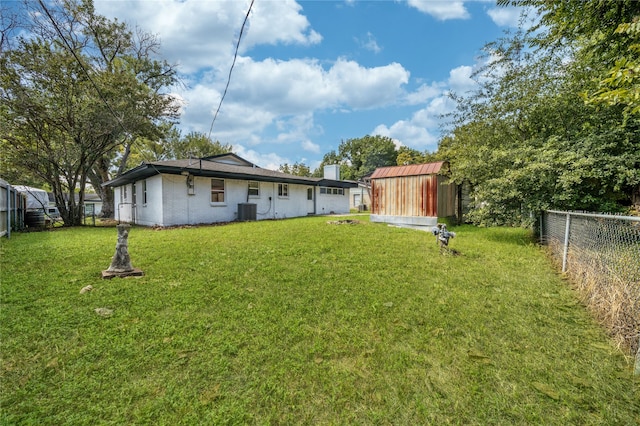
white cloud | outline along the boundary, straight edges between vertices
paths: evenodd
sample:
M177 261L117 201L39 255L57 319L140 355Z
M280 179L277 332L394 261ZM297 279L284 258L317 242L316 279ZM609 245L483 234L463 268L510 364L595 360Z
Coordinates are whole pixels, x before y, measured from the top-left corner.
M458 19L466 19L470 18L470 15L464 6L464 1L433 0L408 0L409 6L413 7L424 13L428 14L439 20Z
M260 167L272 170L277 170L281 164L293 164L288 158L282 157L274 153L261 154L252 149L248 149L242 145L236 143L233 147L234 153L247 160L259 166Z
M501 26L512 27L516 28L519 26L520 22L521 13L522 9L518 8L508 8L493 8L488 10L487 13L496 24L496 25Z
M140 26L144 31L158 35L162 46L162 57L172 63L180 63L180 73L192 74L204 69L217 69L227 74L230 66L241 26L249 6L249 1L220 0L216 1L186 1L155 0L134 2L114 1L96 1L95 5L97 12L106 16L112 16L133 26ZM279 43L308 45L320 42L323 37L312 29L306 17L301 14L301 6L293 0L281 0L283 1L255 2L244 32L240 47L242 52L258 44L275 44Z
M278 0L280 1L255 2L249 20L249 30L247 34L245 49L251 46L259 44L299 44L304 45L317 44L322 40L322 36L311 28L307 18L301 14L302 8L295 0Z
M452 69L446 82L434 82L429 85L424 84L415 91L407 96L408 105L427 103L425 107L414 112L410 118L397 121L389 126L385 124L379 124L372 133L383 135L399 141L401 145L405 145L415 149L436 151L440 132L439 127L443 120L443 116L454 111L456 106L454 101L447 95L451 90L461 94L473 89L478 85L471 77L474 70L479 64L472 66L462 66Z
M395 102L402 93L402 86L408 82L409 72L396 62L385 66L370 68L366 68L353 61L339 59L327 73L327 79L339 89L339 98L340 104L359 109L381 106Z
M228 94L225 102L237 102L249 105L257 109L267 109L276 114L295 115L322 109L344 107L350 109L362 109L394 103L403 93L402 86L408 82L409 73L401 65L394 63L384 66L369 68L363 67L356 62L339 59L327 71L317 60L308 60L296 59L288 61L279 61L270 58L262 61L254 61L249 58L242 58L238 60Z
M316 144L309 140L304 140L301 144L302 148L306 151L317 154L321 153L320 152L320 145Z
M439 125L442 120L441 116L450 112L455 108L455 104L447 96L440 96L435 98L424 108L414 112L410 119L406 120L400 120L388 127L385 125L380 125L375 128L373 133L389 137L399 141L403 145L422 150L426 149L433 151L437 149L437 145L439 132Z
M383 49L378 45L377 41L371 32L367 32L365 39L356 39L358 44L365 49L375 53L380 53Z
M372 133L376 135L386 136L392 138L396 142L396 146L401 146L403 145L411 147L415 149L425 149L434 150L437 145L437 137L429 133L429 130L424 127L415 125L409 120L399 120L390 127L383 125L377 126Z
M413 105L425 103L429 100L441 94L445 86L443 83L434 82L429 85L425 84L421 85L417 90L408 94L406 98L406 103L409 105Z
M296 59L288 61L269 59L255 61L250 58L240 57L237 62L228 92L214 126L212 137L224 143L240 142L251 146L264 143L298 143L306 151L318 153L320 148L308 140L311 135L323 133L314 122L314 114L321 110L343 109L347 111L372 108L397 103L404 94L403 86L408 82L409 74L403 67L395 63L378 67L366 68L353 61L339 59L327 69L317 60ZM187 101L181 121L182 126L192 130L208 132L224 86L224 81L212 81L212 73L203 78L202 82L180 92L180 96ZM255 136L272 127L278 133L269 140Z
M471 66L461 66L451 70L448 81L448 85L452 91L457 92L455 93L463 94L477 87L477 83L471 78L474 68Z

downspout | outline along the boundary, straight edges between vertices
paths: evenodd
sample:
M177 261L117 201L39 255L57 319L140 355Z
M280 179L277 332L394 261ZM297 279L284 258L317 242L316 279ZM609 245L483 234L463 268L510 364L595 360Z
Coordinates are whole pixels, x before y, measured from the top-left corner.
M11 191L12 187L8 184L7 185L7 238L10 239L11 233ZM17 220L17 208L15 214Z
M317 183L313 188L314 188L314 197L313 201L314 209L314 215L317 215L317 199L319 192L317 189L319 186Z

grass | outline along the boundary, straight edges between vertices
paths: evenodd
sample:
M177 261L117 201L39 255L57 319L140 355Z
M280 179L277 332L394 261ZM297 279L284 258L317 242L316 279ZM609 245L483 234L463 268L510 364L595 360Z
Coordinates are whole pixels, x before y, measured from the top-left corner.
M640 382L632 374L631 361L618 352L541 251L521 229L458 227L451 245L461 256L441 255L432 234L366 222L353 225L332 225L320 217L165 230L134 228L128 240L133 265L146 272L143 278L100 280L100 271L108 267L117 241L114 228L83 228L14 235L2 243L0 332L2 361L0 372L1 424L413 424L640 424ZM95 314L100 306L114 310L110 317ZM87 284L95 290L80 295L78 291Z

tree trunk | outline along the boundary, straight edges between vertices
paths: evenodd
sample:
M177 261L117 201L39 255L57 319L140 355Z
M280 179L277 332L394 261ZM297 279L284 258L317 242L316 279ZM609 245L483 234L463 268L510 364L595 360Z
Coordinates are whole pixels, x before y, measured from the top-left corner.
M101 218L114 218L113 188L109 187L103 187L102 184L110 180L108 169L109 169L110 163L107 159L101 158L96 163L89 173L89 180L94 189L102 201L102 207Z

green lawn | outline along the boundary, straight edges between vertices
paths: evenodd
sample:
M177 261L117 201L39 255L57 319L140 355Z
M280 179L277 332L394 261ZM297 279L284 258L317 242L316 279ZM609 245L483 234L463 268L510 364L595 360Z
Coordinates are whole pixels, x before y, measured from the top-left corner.
M1 424L152 424L156 425L197 424L461 424L640 425L640 380L633 376L632 361L618 352L541 251L521 229L459 227L451 244L461 255L441 255L432 234L378 224L332 225L324 217L165 230L133 228L128 241L133 265L146 272L143 278L101 280L100 273L109 266L117 235L114 228L63 229L50 232L17 234L1 242L0 331L1 346L0 395ZM103 307L114 310L110 316L99 316L94 309ZM90 284L95 290L81 295L79 289Z

